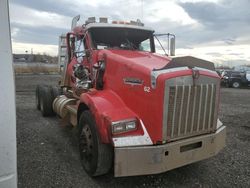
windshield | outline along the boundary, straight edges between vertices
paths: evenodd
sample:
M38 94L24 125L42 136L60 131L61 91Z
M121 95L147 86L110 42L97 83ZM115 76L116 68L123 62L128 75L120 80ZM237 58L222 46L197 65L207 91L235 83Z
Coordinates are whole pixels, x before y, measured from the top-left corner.
M98 49L119 49L132 50L136 50L154 52L153 41L153 33L152 31L136 29L128 28L118 28L110 27L108 28L91 28L90 31L91 39L92 37L93 48Z

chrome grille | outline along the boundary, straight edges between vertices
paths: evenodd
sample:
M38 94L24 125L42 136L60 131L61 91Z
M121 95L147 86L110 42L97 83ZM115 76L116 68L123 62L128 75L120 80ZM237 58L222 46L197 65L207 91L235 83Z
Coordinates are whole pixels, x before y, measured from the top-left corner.
M199 82L198 84L194 85L190 83L190 77L187 83L180 85L170 86L166 82L165 89L164 116L163 127L163 131L167 131L163 133L163 138L167 140L174 140L188 137L196 135L203 134L213 131L215 128L215 120L217 117L216 106L216 101L218 97L216 94L216 83L205 83Z

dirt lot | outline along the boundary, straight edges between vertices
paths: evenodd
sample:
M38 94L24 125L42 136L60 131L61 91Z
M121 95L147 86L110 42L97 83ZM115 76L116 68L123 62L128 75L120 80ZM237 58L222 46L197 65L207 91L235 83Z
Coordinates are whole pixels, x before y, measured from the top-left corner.
M57 75L21 75L16 77L17 125L18 183L19 187L31 188L36 187L101 187L250 187L250 90L246 89L239 89L223 88L221 91L221 105L220 118L227 127L227 147L215 157L194 164L188 165L165 173L154 175L119 178L114 178L112 173L98 178L89 178L80 165L76 138L74 129L69 126L63 126L56 117L47 118L43 118L40 113L35 107L35 97L34 93L35 85L39 83L56 84L58 79Z

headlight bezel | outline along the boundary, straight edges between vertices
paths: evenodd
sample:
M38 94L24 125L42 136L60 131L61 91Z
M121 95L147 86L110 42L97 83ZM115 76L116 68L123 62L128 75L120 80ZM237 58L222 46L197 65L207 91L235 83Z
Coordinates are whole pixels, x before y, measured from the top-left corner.
M131 119L126 119L118 121L112 122L111 125L111 131L113 135L121 134L123 133L127 133L132 131L136 131L138 128L138 122L136 118L129 118Z

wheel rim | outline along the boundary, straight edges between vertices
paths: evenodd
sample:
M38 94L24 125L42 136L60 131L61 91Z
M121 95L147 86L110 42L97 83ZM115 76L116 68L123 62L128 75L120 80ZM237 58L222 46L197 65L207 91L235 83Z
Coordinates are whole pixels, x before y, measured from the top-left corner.
M239 87L239 83L238 82L234 82L233 85L235 87Z
M91 165L93 157L93 151L94 153L93 146L93 139L91 130L88 124L85 124L81 132L80 139L79 147L80 151L80 155L81 157L82 163L87 170L89 170L91 169Z

